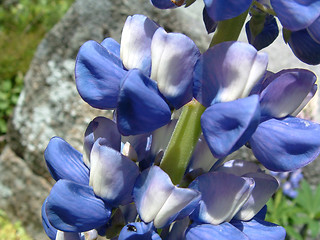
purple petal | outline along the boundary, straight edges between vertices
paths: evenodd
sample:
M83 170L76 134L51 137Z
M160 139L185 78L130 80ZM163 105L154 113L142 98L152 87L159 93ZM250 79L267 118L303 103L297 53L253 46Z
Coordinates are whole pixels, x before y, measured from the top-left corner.
M141 218L145 222L149 222L153 221L156 228L161 228L172 222L178 215L182 218L190 214L199 202L200 196L199 192L188 188L178 188L173 185L169 176L157 166L154 166L141 173L136 182L133 193L138 212Z
M117 122L119 130L122 135L135 135L150 132L165 125L170 121L171 116L171 112L169 107L159 94L156 87L156 83L144 75L139 70L135 69L129 71L125 77L119 95L117 113Z
M156 233L154 228L150 222L150 224L146 224L142 222L132 222L134 223L130 223L123 227L120 233L118 240L126 240L130 239L135 240L133 239L140 240L161 240L160 236Z
M100 44L107 49L107 50L118 58L120 62L119 65L120 66L122 65L122 61L120 59L120 44L118 42L111 38L107 38L103 40Z
M155 33L152 40L151 51L152 49L152 65L151 78L157 82L159 90L169 102L172 105L177 109L181 107L192 99L192 91L193 79L192 77L194 66L200 55L199 50L193 41L185 35L178 33L167 33L160 27Z
M248 161L244 160L237 159L235 160L231 160L225 163L214 171L227 173L236 175L237 176L242 176L248 173L253 173L261 171L258 165L253 162Z
M278 37L279 33L279 31L277 23L274 17L270 15L267 15L265 19L264 25L262 31L256 35L253 34L255 29L250 29L255 27L257 28L261 26L255 26L252 22L254 17L251 18L245 25L248 42L254 46L257 50L260 50L270 45Z
M250 240L247 236L240 231L229 223L223 223L219 225L205 224L203 224L195 226L192 226L187 230L186 235L186 240L197 240L201 239L210 240L236 240L234 239L241 240Z
M293 0L289 1L285 0L270 0L271 4L279 19L284 28L288 29L292 31L297 31L305 28L312 24L320 15L320 2L317 0L307 0L309 1Z
M236 1L230 0L204 0L205 6L209 16L215 21L221 21L233 18L239 15L247 10L250 6L252 2L252 0L240 0Z
M153 35L158 28L157 24L145 16L141 15L134 15L128 17L123 28L121 39L121 43L120 54L123 64L128 70L136 68L140 69L146 76L150 76L151 60L151 42Z
M290 47L297 58L303 62L311 65L315 65L320 64L320 44L318 43L311 37L306 29L304 29L299 31L293 32L291 33L290 38L288 42Z
M252 95L252 96L230 102L215 104L205 110L201 118L201 125L204 136L213 155L217 158L221 158L238 149L248 141L258 125L260 120L260 108L257 95Z
M42 221L42 225L47 235L51 240L55 240L56 239L57 229L54 228L49 221L45 210L46 208L47 199L46 198L43 204L41 209Z
M132 195L131 195L135 181L139 173L139 169L137 165L132 161L115 150L111 148L101 144L105 140L99 138L95 143L92 149L91 155L90 184L93 188L95 194L102 198L106 202L113 206L129 204L132 200Z
M120 82L126 72L119 65L119 59L105 48L101 45L94 41L85 42L80 49L77 56L75 71L75 75L77 88L80 95L83 99L85 101L93 107L101 109L106 109L115 108L117 104L117 100L119 92Z
M53 187L47 199L46 208L46 212L49 220L53 227L61 231L74 232L84 232L98 227L104 224L106 224L110 217L111 213L110 209L106 208L104 202L100 199L96 198L94 193L91 187L83 185L67 180L59 180Z
M318 17L317 20L316 20L309 26L308 26L307 30L309 34L313 39L315 41L320 44L320 17Z
M216 102L223 102L232 101L238 98L248 96L252 88L258 80L264 76L266 70L268 59L266 53L258 53L254 47L249 44L240 42L223 42L211 48L201 55L201 56L195 67L194 78L194 90L193 88L194 97L203 105L207 107Z
M264 173L260 172L254 173L248 173L243 176L245 177L254 178L255 186L249 198L236 215L235 218L241 220L246 221L250 220L264 207L267 202L277 190L279 186L279 182L273 177Z
M81 153L74 149L71 145L61 138L57 137L53 137L50 141L45 151L44 155L46 162L47 166L52 177L57 181L60 179L65 179L73 181L80 184L88 185L89 181L89 170L83 162L83 157Z
M209 34L215 31L216 27L217 27L218 23L211 19L207 12L206 8L204 8L203 11L203 21L205 25L208 35Z
M160 9L165 9L174 8L177 6L170 0L151 0L151 3L156 7Z
M232 222L232 226L233 225L240 230L250 238L248 239L271 240L284 240L286 235L286 232L284 228L275 224L257 219L254 219L248 222L240 221L238 221Z
M219 172L210 172L202 175L192 182L189 187L197 190L201 192L201 197L200 204L191 215L191 217L194 221L204 223L210 223L216 225L226 221L230 221L246 201L249 197L254 186L255 185L253 179L249 178L243 178L230 174Z
M190 161L189 163L188 170L190 172L194 171L198 171L200 174L204 172L208 172L215 163L217 160L212 154L210 149L206 141L205 140L203 135L201 135L196 146Z
M85 133L84 140L84 150L86 154L88 160L87 165L90 166L90 156L91 150L95 141L99 138L103 138L104 140L103 144L114 149L118 151L120 151L121 143L121 136L118 130L116 123L115 123L111 120L104 117L97 117L91 121L88 126Z
M291 117L289 117L282 120L271 119L260 124L250 140L250 145L255 156L267 169L274 171L292 171L306 165L315 159L320 152L320 125L307 120Z
M288 70L283 70L279 72L272 76L273 80L260 94L260 102L262 115L269 116L277 118L282 118L287 116L291 114L299 107L306 97L314 87L317 78L313 72L303 69L290 69Z
M290 115L295 116L299 114L297 113L301 113L300 112L309 102L314 96L317 91L317 84L314 84L312 88L308 94L297 109Z
M129 143L131 147L134 151L137 155L137 157L136 161L140 162L141 161L149 156L150 148L150 134L139 134L141 135L122 136L122 142L126 143L128 142Z

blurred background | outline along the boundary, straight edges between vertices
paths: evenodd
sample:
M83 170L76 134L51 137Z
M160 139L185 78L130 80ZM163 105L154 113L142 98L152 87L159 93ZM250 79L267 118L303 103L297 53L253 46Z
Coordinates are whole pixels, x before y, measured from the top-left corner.
M0 176L0 240L12 240L47 239L41 227L41 205L48 194L53 183L44 163L43 152L51 137L60 136L82 152L82 136L87 124L96 115L110 116L110 112L94 110L87 106L78 96L74 82L74 63L78 49L85 41L92 39L100 42L106 37L112 37L119 42L122 27L127 16L138 13L147 15L170 31L182 32L192 38L203 52L209 44L211 36L207 35L202 20L202 1L198 1L188 9L183 8L161 11L152 7L148 0L24 0L1 0L0 5ZM273 173L282 182L282 187L268 203L267 220L284 226L287 231L287 239L320 239L320 184L320 164L317 160L300 172L280 174ZM309 66L296 59L280 35L273 45L263 50L269 53L269 70L276 72L282 69L301 67L310 69L320 76L319 66ZM320 122L319 99L317 95L302 114L304 118ZM249 151L242 149L233 156L240 158L252 158ZM246 41L246 37L243 32L239 40Z

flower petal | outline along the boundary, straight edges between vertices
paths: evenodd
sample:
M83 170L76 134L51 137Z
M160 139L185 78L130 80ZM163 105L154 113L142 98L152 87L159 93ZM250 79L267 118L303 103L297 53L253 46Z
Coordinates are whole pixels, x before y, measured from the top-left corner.
M161 240L160 236L156 233L154 228L150 222L150 224L146 224L142 222L132 222L134 223L130 223L123 227L120 233L118 240L126 240L130 239L135 240L133 239L140 240Z
M254 35L254 30L257 30L251 28L257 28L260 26L255 26L253 22L255 20L254 16L246 23L245 27L248 40L248 42L254 46L258 51L270 45L278 37L279 33L279 29L276 21L274 17L268 14L265 18L263 28L261 32L260 32L256 35Z
M230 0L222 0L224 1L218 0L204 0L206 10L207 10L209 16L215 21L221 21L233 18L239 15L247 10L250 6L252 2L252 0L240 0L236 1Z
M95 197L95 195L91 187L83 185L67 180L59 180L53 187L47 199L46 208L46 212L49 220L53 227L59 230L69 232L84 232L98 227L104 224L106 224L109 219L111 214L111 210L107 208L102 200Z
M286 70L283 70L270 77L274 79L260 94L261 114L267 116L278 118L282 118L287 116L294 112L301 104L309 93L312 90L317 78L313 72L303 69L290 69Z
M261 123L250 140L250 146L256 158L268 169L274 171L292 171L306 165L315 159L320 152L320 125L306 120L292 117L288 117L282 120L271 119Z
M117 100L119 92L120 82L126 72L119 65L119 59L100 44L94 41L88 41L82 45L78 53L76 62L75 73L76 83L78 91L83 100L95 108L106 109L115 108L117 104Z
M137 68L141 70L146 76L150 76L151 60L151 42L153 35L158 28L157 24L145 16L141 15L128 16L128 17L123 28L121 39L120 55L124 65L126 69L130 69Z
M255 186L249 198L239 211L235 216L235 219L246 221L250 220L264 207L267 202L277 190L279 186L279 182L273 177L262 172L257 172L253 173L248 173L243 176L245 177L254 178Z
M94 142L99 138L103 138L104 140L104 145L105 145L114 149L118 151L120 151L121 143L121 136L118 130L116 123L111 120L104 117L99 116L92 120L89 124L86 130L84 138L84 150L86 154L87 159L86 163L89 167L90 165L90 155Z
M285 0L270 0L271 4L279 19L284 28L288 29L292 31L297 31L303 29L307 27L311 24L319 17L320 13L320 2L317 0L307 0L309 1L293 0L289 1Z
M313 39L315 41L320 44L320 17L318 17L317 20L316 20L309 26L308 26L307 30L309 34Z
M117 122L119 131L123 135L135 135L150 132L168 123L171 117L171 112L169 107L159 94L156 87L156 83L144 75L139 70L135 69L129 71L125 77L119 95L117 113Z
M139 168L135 163L112 148L103 145L104 139L99 138L95 143L92 149L91 155L90 184L93 188L95 194L102 198L105 202L113 206L128 204L132 201L132 197L131 193L136 179L139 174Z
M202 115L201 120L201 125L204 136L213 155L217 158L221 158L238 149L248 141L258 125L260 120L260 108L257 95L252 95L252 96L230 102L215 104L208 108L206 110Z
M216 27L217 27L218 23L211 19L207 12L206 8L204 8L203 11L203 21L205 25L208 35L209 34L215 31Z
M84 235L79 234L81 233L73 232L66 232L60 231L58 230L56 237L56 239L54 240L85 240L85 239Z
M111 53L116 56L119 59L120 63L119 61L119 66L123 65L122 64L122 62L120 58L120 44L118 42L111 38L105 38L100 44L105 48Z
M88 185L89 181L89 170L83 162L83 157L81 153L74 149L71 145L61 138L57 137L53 137L50 141L45 151L44 155L46 162L47 166L52 177L57 181L60 179L67 179L75 182L81 184Z
M199 50L193 41L185 35L178 33L167 33L160 27L155 33L153 37L151 46L152 56L152 65L151 78L157 82L159 90L169 102L172 106L173 105L177 110L192 99L192 91L193 79L192 77L194 66L200 55Z
M165 9L174 8L177 6L170 0L150 0L152 4L156 7L160 9Z
M180 216L182 218L191 213L199 202L200 195L197 191L185 188L178 188L173 185L169 176L157 166L154 166L141 173L136 182L133 192L134 200L136 204L139 215L144 222L149 222L154 221L155 228L161 228L172 222L176 217Z
M51 240L55 240L57 232L57 229L54 228L49 221L45 210L46 208L47 199L46 198L42 206L41 211L42 221L42 225L47 235Z
M237 176L242 176L248 173L253 173L261 171L261 170L258 165L253 162L248 161L239 159L234 159L236 160L231 160L226 162L221 166L214 170L215 171L219 172L223 172L236 175Z
M320 44L318 43L311 37L306 29L304 29L299 31L293 32L291 34L288 42L290 47L297 58L303 62L311 65L315 65L320 64Z
M223 42L211 48L201 55L201 56L195 67L194 76L194 90L193 88L194 97L203 105L207 107L214 103L232 101L238 98L248 96L252 88L257 81L264 76L266 70L268 59L267 55L264 53L258 53L254 47L249 44L240 42Z
M210 240L235 240L233 239L242 240L250 240L249 238L235 227L231 225L232 224L226 222L218 225L207 224L203 224L195 226L192 226L187 230L186 235L186 240L197 240L201 239Z
M192 182L189 187L201 192L201 198L199 206L196 209L190 216L194 221L202 223L210 223L216 225L226 221L230 221L246 201L249 197L254 186L254 180L250 178L243 178L230 174L219 172L210 172L202 175Z
M257 219L252 220L248 222L240 221L231 222L233 223L231 224L240 230L250 238L248 239L271 240L284 240L286 235L286 232L284 228L275 224Z

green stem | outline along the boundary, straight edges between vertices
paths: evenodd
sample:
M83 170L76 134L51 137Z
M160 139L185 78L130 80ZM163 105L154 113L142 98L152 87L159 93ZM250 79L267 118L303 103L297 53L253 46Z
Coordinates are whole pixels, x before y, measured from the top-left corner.
M180 183L192 154L195 146L198 140L201 133L200 118L205 109L205 107L195 100L193 100L184 107L173 134L171 138L160 165L161 168L170 176L173 183L176 184Z
M191 102L185 105L169 142L167 149L166 149L162 160L160 166L170 177L174 185L175 184L179 184L183 177L188 164L201 133L200 117L205 110L205 107L195 100L192 100ZM210 47L216 44L226 41L236 41L238 38L246 18L248 11L235 18L219 22L211 43Z
M227 41L236 41L238 38L245 21L248 14L248 9L247 11L238 16L234 18L223 21L218 22L218 25L216 29L209 47L211 47L219 43Z

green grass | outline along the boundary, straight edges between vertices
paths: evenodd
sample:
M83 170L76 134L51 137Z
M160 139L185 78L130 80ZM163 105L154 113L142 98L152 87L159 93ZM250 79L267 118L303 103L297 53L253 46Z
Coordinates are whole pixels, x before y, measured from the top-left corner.
M21 225L21 223L20 222L12 223L9 220L7 216L4 211L0 210L0 240L31 240L33 239L29 236L27 234Z

